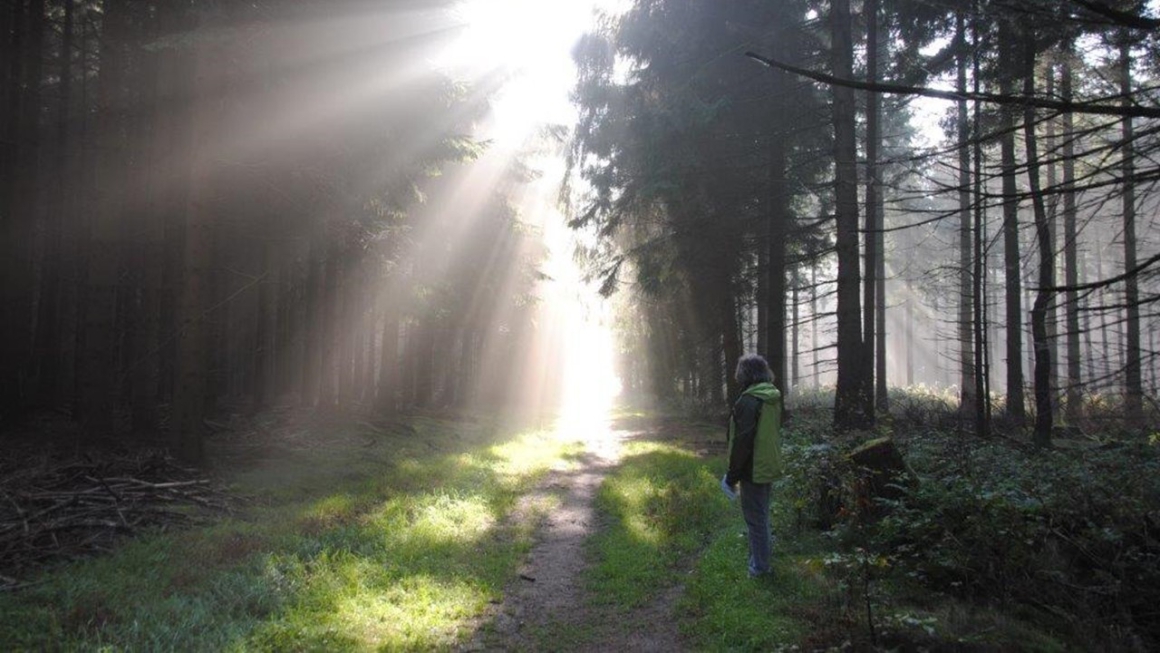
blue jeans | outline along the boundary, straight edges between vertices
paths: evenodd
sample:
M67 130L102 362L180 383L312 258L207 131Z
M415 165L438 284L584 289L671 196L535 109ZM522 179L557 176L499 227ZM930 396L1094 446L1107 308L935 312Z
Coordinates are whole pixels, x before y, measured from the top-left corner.
M740 500L742 512L748 528L748 539L749 551L748 570L751 577L769 573L772 544L770 525L771 483L753 483L743 480L740 483Z

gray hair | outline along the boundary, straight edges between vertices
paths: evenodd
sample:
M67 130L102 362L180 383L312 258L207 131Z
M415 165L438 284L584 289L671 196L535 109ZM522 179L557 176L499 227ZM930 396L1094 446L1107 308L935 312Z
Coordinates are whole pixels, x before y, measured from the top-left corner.
M762 356L755 354L741 356L738 362L735 374L736 381L744 388L757 383L773 381L773 373L767 362Z

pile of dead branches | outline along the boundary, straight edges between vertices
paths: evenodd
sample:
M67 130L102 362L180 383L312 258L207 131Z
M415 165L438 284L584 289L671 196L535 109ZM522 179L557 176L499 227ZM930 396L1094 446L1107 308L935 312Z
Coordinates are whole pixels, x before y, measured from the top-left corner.
M21 586L18 577L46 563L110 550L117 539L149 529L165 529L189 525L230 509L225 493L197 471L181 466L160 451L129 455L102 455L99 460L60 460L46 456L17 466L13 463L0 466L0 590Z

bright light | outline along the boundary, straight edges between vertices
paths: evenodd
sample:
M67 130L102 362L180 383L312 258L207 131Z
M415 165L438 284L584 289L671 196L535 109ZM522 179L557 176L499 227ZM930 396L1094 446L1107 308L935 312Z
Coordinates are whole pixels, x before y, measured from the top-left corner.
M524 213L541 229L548 256L541 269L547 279L541 283L537 291L540 301L537 319L539 336L534 344L534 360L539 368L530 375L531 385L546 384L555 386L558 397L556 435L567 440L583 440L592 445L611 445L614 439L610 425L610 416L613 405L621 390L621 383L614 371L614 339L611 328L611 306L601 298L592 284L586 281L573 256L577 235L568 229L555 201L558 180L564 172L562 160L541 160L544 175L530 186L523 202Z
M497 74L507 78L507 82L492 100L493 113L488 135L501 146L517 148L525 137L544 124L571 124L576 114L568 98L576 76L571 57L572 47L585 32L594 28L595 10L614 12L624 10L622 0L465 0L457 12L465 27L461 38L447 50L437 64L475 79Z
M485 159L495 162L514 155L541 126L552 124L571 125L577 114L568 97L577 78L570 51L584 32L594 29L597 9L611 14L625 10L625 0L465 0L457 12L464 25L462 35L435 63L455 76L470 81L501 79L503 84L491 99L491 114L478 136L493 142ZM549 397L559 400L552 411L558 416L557 435L564 439L600 442L610 439L609 415L621 385L614 373L610 310L583 277L573 258L575 235L566 227L556 203L564 163L557 157L542 156L531 164L543 173L518 200L521 219L540 228L549 256L541 270L547 278L537 289L539 299L535 336L525 360L513 364L523 365L525 402L534 407Z
M549 249L549 258L544 272L553 279L547 289L544 308L559 324L558 332L559 346L563 347L563 378L558 431L561 437L591 441L609 438L611 433L609 419L615 401L623 387L614 370L615 345L611 327L610 303L600 298L591 283L585 282L572 256L575 246L575 235L566 228L562 216L556 214L545 224L544 237Z

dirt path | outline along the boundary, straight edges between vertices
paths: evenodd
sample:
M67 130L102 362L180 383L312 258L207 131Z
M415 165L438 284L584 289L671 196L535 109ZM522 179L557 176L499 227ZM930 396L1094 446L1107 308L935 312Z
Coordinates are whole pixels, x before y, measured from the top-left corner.
M495 608L491 626L466 649L474 651L684 651L672 610L682 590L677 586L657 597L652 603L629 613L617 612L591 604L583 586L582 575L588 564L585 554L585 540L599 528L599 516L594 507L595 496L604 478L619 462L621 443L638 433L609 429L600 438L588 441L586 451L567 468L552 470L536 492L524 498L527 506L556 496L558 507L550 511L539 527L535 543L516 580L509 587L503 603Z

